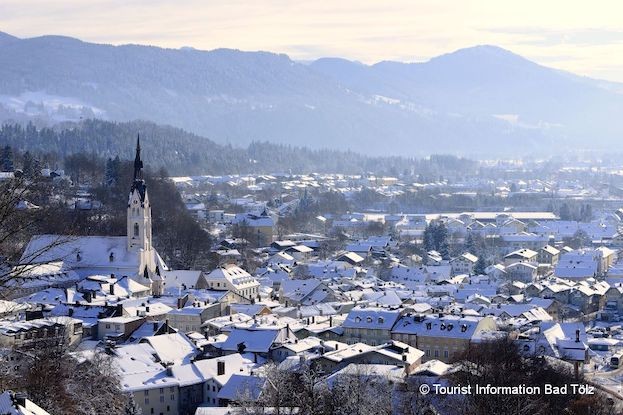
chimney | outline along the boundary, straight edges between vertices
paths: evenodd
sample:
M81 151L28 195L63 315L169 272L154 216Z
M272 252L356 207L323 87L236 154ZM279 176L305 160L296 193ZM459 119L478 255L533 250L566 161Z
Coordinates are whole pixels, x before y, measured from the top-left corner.
M225 362L220 360L218 361L217 362L217 376L221 376L225 374Z
M15 405L20 406L25 408L26 406L26 401L27 399L26 394L22 393L15 393L13 396L13 398Z
M330 316L329 319L329 326L332 327L333 325L333 316Z
M149 305L148 307L147 305L145 308L146 313L149 313L150 309Z
M576 340L575 340L578 344L580 341L580 330L578 329L576 329Z
M110 283L109 286L109 293L110 295L114 295L114 283Z

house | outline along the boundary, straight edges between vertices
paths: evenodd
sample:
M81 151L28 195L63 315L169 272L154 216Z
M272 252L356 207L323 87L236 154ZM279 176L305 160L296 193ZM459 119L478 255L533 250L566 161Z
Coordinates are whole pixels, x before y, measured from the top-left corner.
M314 278L302 280L283 280L279 289L279 302L288 306L309 305L313 305L324 302L336 301L340 298L337 293L319 280Z
M600 251L587 249L585 250L576 250L562 254L559 261L554 270L554 275L559 278L578 280L591 278L602 275L600 270L601 258Z
M115 317L111 317L98 320L98 329L97 331L99 340L106 340L108 339L118 341L124 341L137 329L145 322L145 317L135 316L119 316Z
M233 328L229 333L227 339L219 347L224 354L239 353L250 353L268 359L272 350L285 343L294 342L298 340L292 331L289 326L278 328L269 328L253 326L246 328Z
M82 327L82 321L68 317L48 317L29 320L0 320L0 347L11 348L44 348L66 343L70 347L79 343L82 339L83 330Z
M336 259L336 261L343 261L353 266L359 265L360 264L364 262L364 258L357 254L358 253L350 252L346 252L344 253L339 255Z
M251 244L257 247L266 245L271 243L273 239L275 221L268 213L265 208L261 213L257 214L253 213L249 213L237 214L234 220L234 223L248 228L249 232L247 238Z
M362 342L373 346L384 343L392 338L391 333L392 328L401 315L401 310L391 310L379 308L358 308L351 309L342 325L344 332L343 338L346 343L350 344Z
M234 264L228 264L215 269L205 277L206 284L211 290L224 291L228 290L233 292L240 296L250 300L257 298L260 284L256 279L243 269Z
M164 289L170 292L174 292L176 290L181 291L185 291L189 289L206 289L209 287L204 274L202 271L188 270L169 270L165 271L161 271L161 275L163 280Z
M520 249L507 254L504 258L504 264L507 268L511 264L520 262L525 263L537 263L537 259L538 253L532 250L528 249Z
M516 262L506 266L505 271L507 277L511 280L522 281L520 282L528 283L532 282L536 280L537 276L538 267L532 263L522 262Z
M604 311L623 316L623 285L619 284L610 287L605 293L605 298Z
M560 250L550 245L547 245L539 249L537 259L540 264L547 264L553 266L557 264L560 258Z
M312 361L312 367L316 368L325 373L333 373L351 364L356 364L398 366L402 368L404 373L408 374L415 370L420 364L424 353L416 348L399 341L389 340L381 344L374 346L363 343L356 343L349 345L337 342L324 342L333 349L318 357L314 357Z
M452 275L464 274L472 275L473 271L475 265L478 260L478 257L470 253L466 252L460 256L455 258L450 261L450 264L452 268Z
M170 326L186 333L195 331L196 332L200 332L205 322L221 315L221 303L210 303L196 301L182 308L172 310L167 313L167 317Z
M423 362L434 359L439 360L445 363L450 363L455 356L467 350L473 337L483 332L496 330L496 325L493 317L484 317L449 315L411 315L407 314L400 318L391 331L393 339L401 341L425 352Z

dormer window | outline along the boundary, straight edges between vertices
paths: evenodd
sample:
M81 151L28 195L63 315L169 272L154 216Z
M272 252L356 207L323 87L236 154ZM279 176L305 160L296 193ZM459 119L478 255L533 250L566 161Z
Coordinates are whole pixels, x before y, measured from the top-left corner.
M109 256L109 261L112 262L114 261L114 254L112 251Z
M366 320L368 323L372 323L372 317L370 317L368 316Z
M76 254L76 259L78 262L81 261L82 257L81 258L81 254L82 253L78 252Z
M381 324L385 323L384 322L384 318L383 317L379 317L378 319L378 323Z

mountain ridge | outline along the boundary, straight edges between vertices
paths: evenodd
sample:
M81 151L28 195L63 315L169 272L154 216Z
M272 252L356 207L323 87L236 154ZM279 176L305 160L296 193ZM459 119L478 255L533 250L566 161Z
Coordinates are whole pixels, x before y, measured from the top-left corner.
M95 44L68 37L52 35L21 39L0 33L0 120L35 120L50 124L96 117L116 121L145 120L179 127L219 142L244 146L254 141L266 141L319 148L324 147L378 154L406 154L412 156L443 152L463 155L516 153L510 147L519 145L522 152L553 151L563 143L581 143L595 134L599 138L590 142L602 148L612 144L623 131L623 96L617 92L619 84L579 77L540 65L497 46L483 45L462 49L421 62L409 63L385 61L370 65L341 58L322 58L309 63L297 63L286 55L263 51L253 52L224 48L205 51L187 48L165 49L156 46Z

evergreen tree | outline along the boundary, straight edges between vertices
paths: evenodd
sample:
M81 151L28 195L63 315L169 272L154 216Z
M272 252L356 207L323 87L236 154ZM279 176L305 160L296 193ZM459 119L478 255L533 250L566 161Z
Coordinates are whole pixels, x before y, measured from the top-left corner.
M434 231L434 239L435 249L439 251L441 250L443 245L448 245L448 231L444 223L439 223L436 227Z
M112 186L114 183L112 168L112 159L108 158L106 162L104 178L104 184L107 186Z
M128 399L126 405L124 409L124 414L127 415L140 415L142 414L142 410L138 404L136 402L132 393L129 393Z
M474 238L471 232L467 235L464 246L465 251L475 255L476 254Z
M478 259L475 265L473 271L475 275L481 275L485 273L486 265L487 267L484 257L485 256L481 254L478 258Z
M423 238L423 242L425 251L430 251L434 249L435 249L434 238L433 236L435 225L434 223L429 223L426 227L424 231Z
M573 219L572 218L571 209L567 203L564 203L560 208L559 213L560 219L565 221Z
M23 172L24 176L30 179L36 178L41 174L41 170L39 161L33 157L33 155L28 151L23 154Z
M443 259L449 259L450 255L449 249L449 245L447 241L448 240L443 240L440 244L439 248L437 249L439 253Z
M6 145L3 149L1 163L1 168L3 172L13 172L14 170L14 166L13 153L12 148L8 145Z

